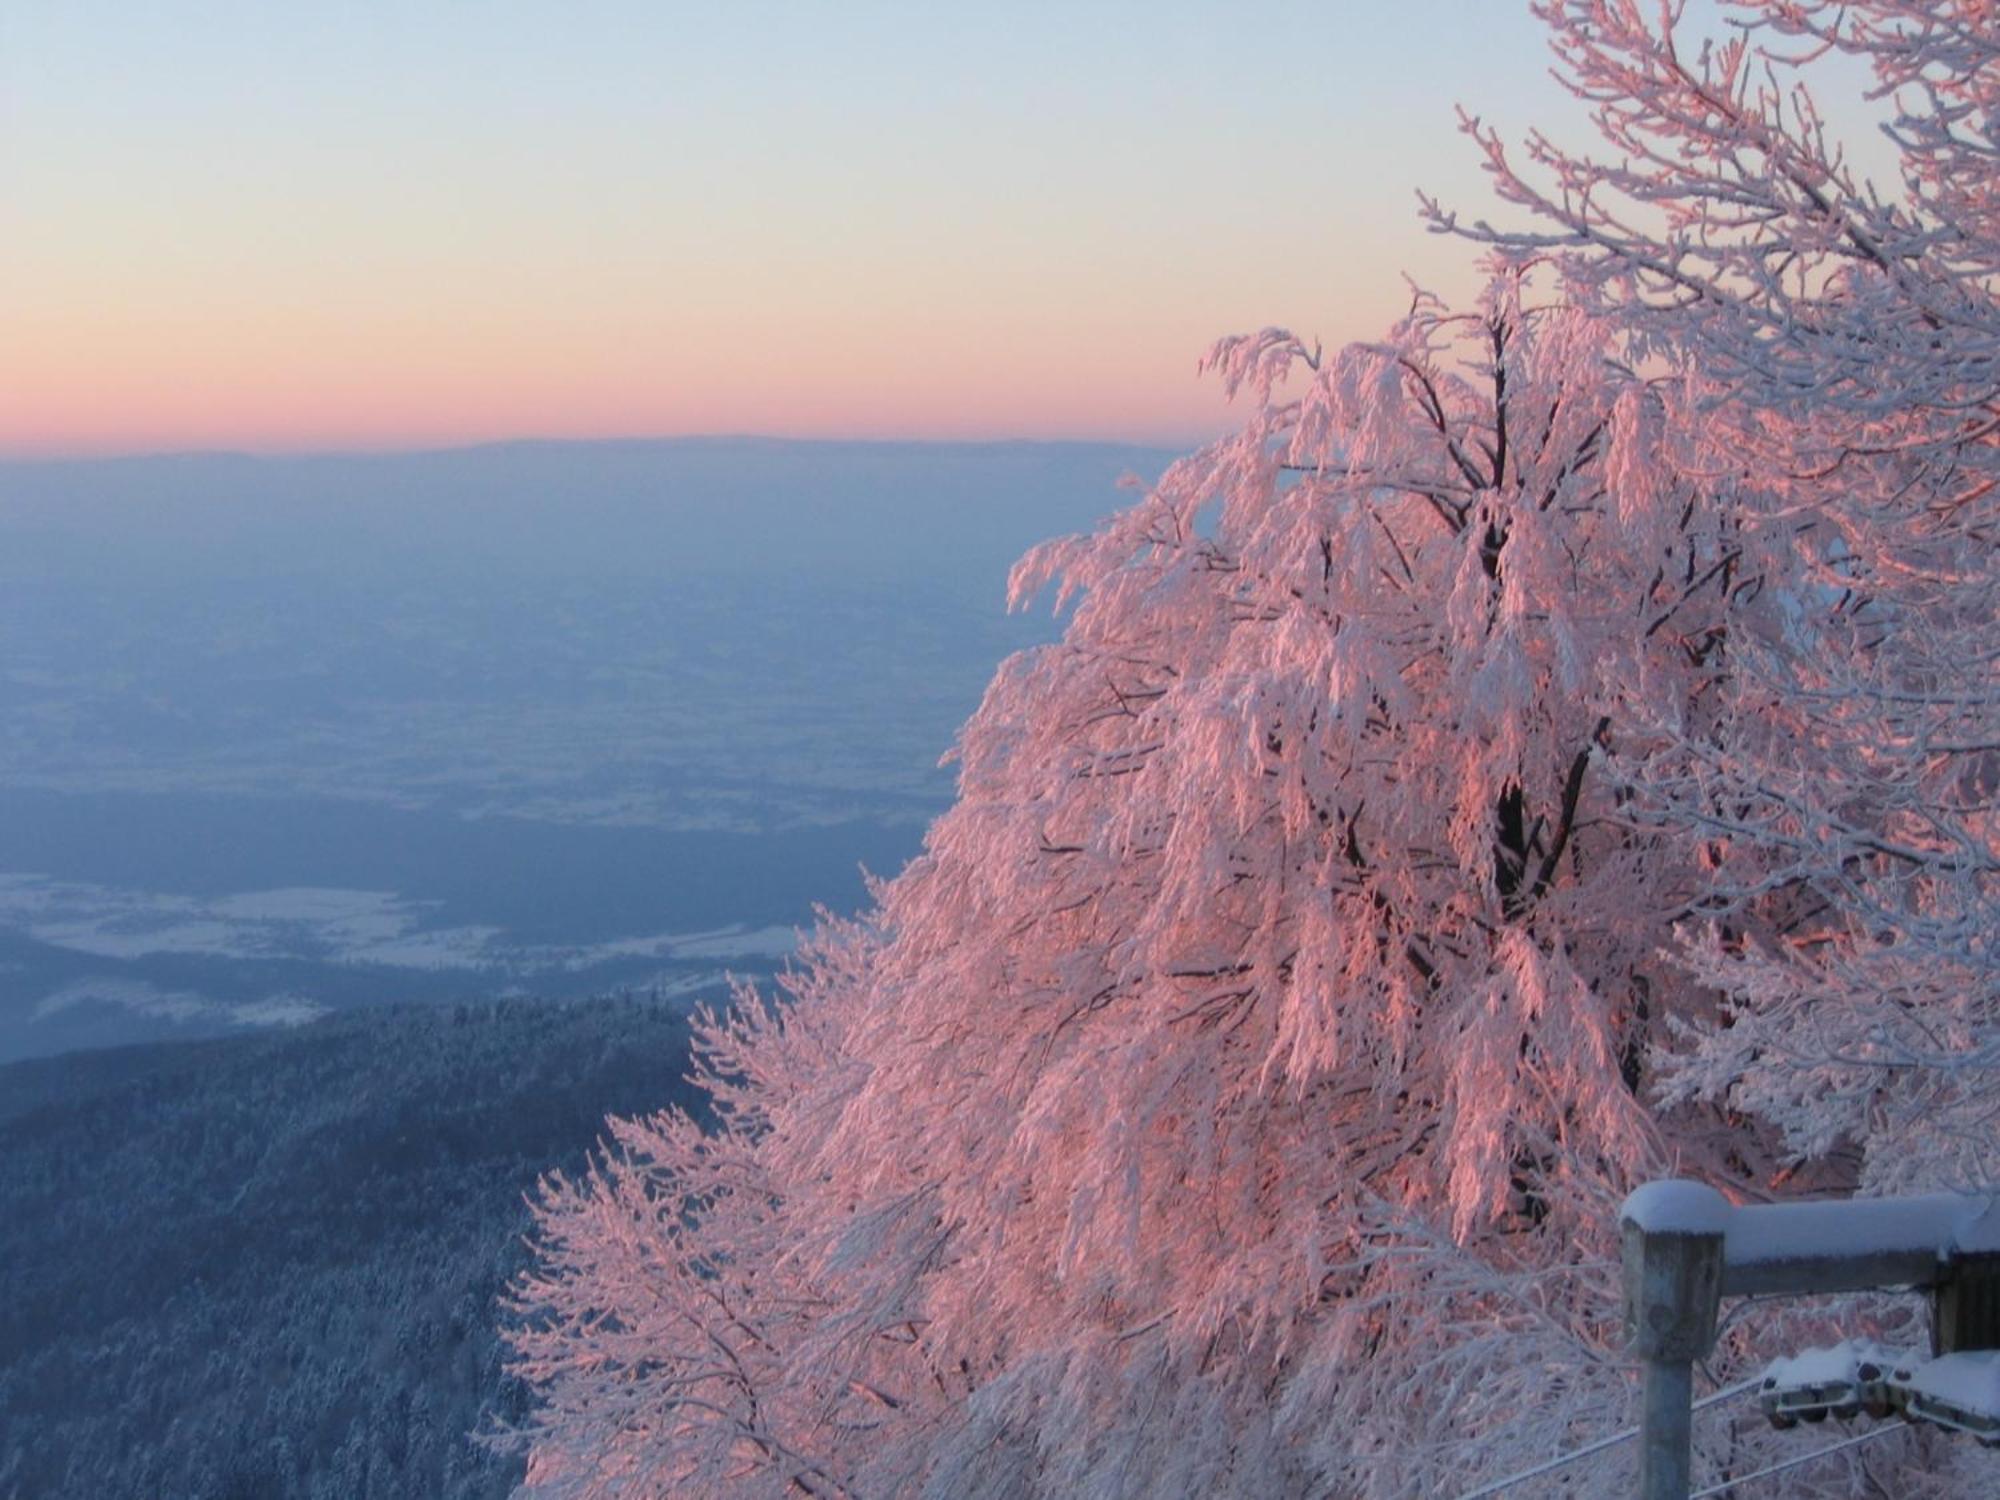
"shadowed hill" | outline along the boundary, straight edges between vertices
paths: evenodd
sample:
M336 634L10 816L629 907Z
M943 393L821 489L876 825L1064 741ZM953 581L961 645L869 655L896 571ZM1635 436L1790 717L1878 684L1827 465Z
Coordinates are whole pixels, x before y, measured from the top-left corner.
M79 1054L0 1068L0 1243L8 1294L0 1300L0 1497L198 1497L503 1496L519 1467L470 1443L467 1430L518 1410L521 1394L500 1369L494 1296L523 1264L524 1192L550 1167L580 1165L607 1112L634 1113L685 1101L686 1025L671 1002L641 995L566 1004L527 1001L354 1012L294 1032Z

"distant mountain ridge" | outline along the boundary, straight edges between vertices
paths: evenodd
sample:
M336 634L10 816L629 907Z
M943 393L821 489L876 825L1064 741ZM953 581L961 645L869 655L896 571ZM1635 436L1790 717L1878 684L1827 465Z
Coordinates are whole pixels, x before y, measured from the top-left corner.
M1175 455L1167 448L1089 442L860 442L721 437L602 441L535 440L412 452L305 455L185 454L144 457L0 460L0 537L26 549L26 557L0 557L0 576L48 565L227 575L238 568L395 571L473 565L545 575L578 569L677 574L691 570L868 578L911 586L974 584L995 598L1006 567L1033 542L1089 526L1120 503L1115 483L1127 471L1151 481Z
M577 995L702 980L707 966L658 956L664 935L804 925L817 904L850 911L864 899L858 868L893 875L951 796L952 772L938 763L1004 656L1054 638L1049 613L1005 614L1007 569L1036 540L1088 526L1120 503L1119 475L1158 472L1163 451L1090 443L856 443L714 438L642 442L531 442L408 454L219 455L0 463L0 1059L223 1028L359 1004L502 992ZM299 921L279 920L285 896L342 891L340 913L315 894ZM245 904L279 916L240 923Z

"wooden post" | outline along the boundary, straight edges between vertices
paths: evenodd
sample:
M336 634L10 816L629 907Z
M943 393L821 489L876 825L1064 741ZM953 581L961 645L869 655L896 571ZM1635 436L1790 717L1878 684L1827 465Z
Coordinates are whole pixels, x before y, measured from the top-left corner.
M1715 1191L1693 1183L1660 1183L1628 1199L1622 1219L1625 1331L1644 1364L1639 1500L1686 1500L1691 1491L1692 1365L1713 1347L1721 1290L1727 1202Z
M1989 1252L1956 1257L1932 1292L1932 1355L2000 1348L2000 1255Z
M1692 1488L1692 1362L1660 1358L1647 1359L1643 1373L1639 1493L1643 1500L1687 1500Z

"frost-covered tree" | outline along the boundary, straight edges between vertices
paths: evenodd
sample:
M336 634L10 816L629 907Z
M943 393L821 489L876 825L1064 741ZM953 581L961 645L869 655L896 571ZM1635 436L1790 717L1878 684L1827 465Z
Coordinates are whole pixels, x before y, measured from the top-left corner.
M1543 231L1474 235L1562 258L1572 288L1622 330L1622 349L1652 369L1691 481L1732 487L1742 507L1739 572L1784 606L1781 618L1730 633L1721 710L1696 732L1675 732L1633 784L1659 816L1705 829L1719 870L1706 924L1690 932L1690 959L1731 1001L1673 1065L1676 1085L1779 1123L1801 1158L1851 1157L1864 1185L1990 1184L2000 1172L1994 1101L2000 1063L2000 369L2000 10L1986 0L1761 0L1724 7L1722 36L1700 42L1681 6L1642 6L1627 0L1550 0L1542 5L1569 83L1593 108L1610 157L1591 157L1534 136L1518 165L1497 136L1469 120L1503 198L1544 220ZM1842 150L1841 139L1878 131L1893 180L1872 183Z
M1422 299L1386 339L1328 357L1277 330L1219 345L1214 363L1252 415L1100 530L1032 553L1014 589L1076 603L1063 643L1007 662L960 739L960 800L862 922L824 924L780 998L751 995L708 1027L702 1069L721 1127L672 1114L615 1124L616 1148L583 1180L551 1183L515 1348L545 1402L528 1427L531 1487L574 1495L1442 1495L1617 1424L1612 1219L1625 1187L1667 1166L1763 1195L1785 1183L1990 1176L1994 908L1994 13L1979 3L1754 3L1716 46L1691 44L1678 8L1554 0L1540 9L1612 152L1599 162L1534 137L1520 169L1475 121L1503 196L1546 220L1535 232L1470 229L1505 250L1486 301L1458 316ZM1847 170L1811 102L1780 70L1838 54L1866 57L1893 94L1905 180L1879 196ZM1576 1472L1577 1493L1624 1494L1624 1464Z
M1006 662L960 739L960 798L864 922L825 924L778 1004L753 996L708 1029L703 1075L722 1123L710 1134L679 1114L615 1123L617 1149L584 1180L553 1183L542 1215L546 1270L524 1287L519 1371L546 1396L531 1430L530 1481L556 1494L885 1495L1442 1494L1469 1469L1545 1457L1554 1440L1617 1415L1611 1226L1623 1191L1709 1136L1661 1133L1644 1102L1644 1046L1666 1016L1699 1014L1703 992L1661 955L1704 885L1703 838L1624 815L1607 763L1658 749L1625 713L1637 697L1702 722L1739 548L1725 511L1661 460L1675 439L1647 386L1611 359L1603 323L1537 294L1531 269L1507 267L1477 310L1456 317L1423 299L1387 339L1326 358L1279 330L1219 345L1213 362L1255 408L1242 433L1187 460L1095 534L1042 547L1016 570L1014 595L1078 600L1063 642Z

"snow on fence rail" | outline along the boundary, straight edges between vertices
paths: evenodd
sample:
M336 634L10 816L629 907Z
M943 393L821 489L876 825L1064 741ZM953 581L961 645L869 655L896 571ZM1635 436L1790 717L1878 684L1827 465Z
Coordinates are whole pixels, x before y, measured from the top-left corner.
M1931 1287L1967 1256L2000 1254L2000 1199L1986 1195L1934 1194L1900 1198L1835 1200L1736 1206L1706 1184L1665 1180L1640 1187L1625 1200L1620 1221L1647 1234L1721 1235L1722 1240L1721 1295L1851 1291L1883 1286Z

